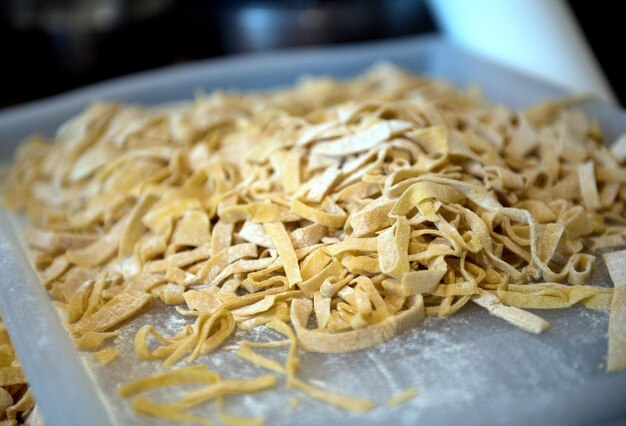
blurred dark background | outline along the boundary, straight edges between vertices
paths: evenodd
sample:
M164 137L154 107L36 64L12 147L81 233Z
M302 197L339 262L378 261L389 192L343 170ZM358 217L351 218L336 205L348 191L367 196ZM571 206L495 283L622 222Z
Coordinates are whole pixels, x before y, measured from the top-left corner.
M1 19L2 67L4 88L0 93L0 107L47 96L96 81L143 70L191 60L241 52L302 45L316 45L400 36L435 30L433 22L423 2L411 0L260 1L141 0L0 0Z
M437 27L425 2L420 0L177 0L0 0L0 74L2 85L0 92L0 108L48 96L94 82L142 70L198 59L243 52L304 45L317 45L379 39L425 33L436 32ZM619 28L618 2L605 2L602 15L594 13L597 3L581 0L569 1L619 99L624 104L626 88L622 77L626 67L616 59L615 38L609 41L609 32L592 30L602 24L601 28Z

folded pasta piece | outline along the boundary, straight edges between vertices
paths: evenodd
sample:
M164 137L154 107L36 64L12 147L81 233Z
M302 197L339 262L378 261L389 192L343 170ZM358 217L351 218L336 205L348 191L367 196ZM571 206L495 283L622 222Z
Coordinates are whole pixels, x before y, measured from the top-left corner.
M340 228L344 225L347 215L342 211L333 213L309 206L302 201L296 198L293 201L291 205L291 211L302 217L318 224L331 228Z
M132 317L144 308L154 298L149 294L144 292L131 289L127 289L114 297L98 310L88 317L84 317L77 323L73 326L72 331L80 335L86 332L103 332L111 329L120 323Z
M246 220L241 228L238 233L239 237L251 243L253 243L261 247L274 248L274 245L271 239L266 232L263 224L255 223L251 221Z
M312 152L319 155L342 156L366 151L373 148L380 143L388 139L392 136L404 132L412 127L410 123L397 120L391 120L387 121L382 121L361 132L354 135L346 136L337 140L317 144L313 149Z
M342 253L355 251L360 252L378 252L378 239L374 238L349 238L332 245L324 247L324 251L331 256L336 256Z
M379 234L377 238L378 260L380 271L394 278L400 278L408 272L410 268L408 257L408 251L410 236L410 225L405 217L399 217L394 226Z
M485 290L479 289L479 294L472 297L472 301L488 310L490 314L500 318L526 331L533 333L538 334L544 331L549 327L549 323L540 317L531 313L515 307L504 306L497 297Z
M112 227L109 233L88 245L80 248L69 249L65 252L65 256L68 261L73 264L83 268L91 268L102 264L107 261L117 253L119 246L119 242L127 220L120 220Z
M510 284L503 282L497 287L496 294L499 299L505 304L521 308L536 309L547 309L566 308L572 306L577 303L581 303L588 307L595 308L609 308L613 292L612 289L600 287L579 285L571 286L554 283L545 283L518 285Z
M593 211L600 207L600 201L595 174L595 170L594 163L590 161L579 166L579 181L582 200L587 210Z
M350 216L350 226L354 237L364 236L385 228L391 224L391 220L389 217L389 213L397 202L382 197L371 202L362 209L356 212Z
M424 319L424 309L423 298L419 295L411 298L407 309L395 315L390 316L378 323L359 329L341 333L331 333L307 329L306 325L312 310L312 303L307 299L296 299L291 302L291 321L295 328L299 343L303 349L315 352L336 353L360 350L377 345L394 337L415 326Z
M387 290L393 293L397 293L403 297L407 297L419 294L432 294L437 286L440 282L448 269L443 257L437 257L429 267L429 269L418 271L409 271L402 275L400 283L387 281L383 281L383 287Z
M205 263L202 266L196 275L195 282L210 281L214 279L230 264L240 259L248 257L255 257L257 254L257 249L256 245L247 243L248 244L240 244L226 248L213 256Z

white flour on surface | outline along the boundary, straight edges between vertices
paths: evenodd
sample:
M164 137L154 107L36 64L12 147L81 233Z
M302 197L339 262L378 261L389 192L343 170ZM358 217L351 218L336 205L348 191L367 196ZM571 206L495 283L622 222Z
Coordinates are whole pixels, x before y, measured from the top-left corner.
M363 416L348 413L310 398L300 391L286 389L281 376L278 388L252 395L227 397L227 407L233 415L265 416L269 424L288 425L297 417L299 424L313 424L323 417L328 424L358 421L362 424L375 424L387 422L391 419L400 424L409 424L419 420L423 413L434 410L443 410L484 403L503 403L532 394L554 392L602 377L605 373L598 367L605 359L608 312L577 307L561 311L539 311L553 326L541 336L529 334L491 316L475 305L470 305L449 319L428 317L419 327L377 347L350 354L321 354L301 352L301 377L329 390L369 399L378 403L378 407ZM156 309L137 320L125 325L115 343L122 356L107 366L98 365L87 353L84 357L104 398L119 424L161 425L167 423L145 417L136 417L128 402L117 396L116 385L163 369L158 362L139 360L134 353L133 335L142 324L151 323L164 335L174 334L191 321L169 308L157 305ZM232 350L221 349L198 360L227 378L249 378L271 373L261 368L239 359ZM263 326L251 330L238 332L225 346L231 346L241 340L265 341L283 339L279 334ZM398 407L390 408L385 405L387 399L410 387L417 387L419 395ZM195 387L189 386L153 391L145 395L158 401L173 401L184 391ZM282 362L286 348L261 350L263 354ZM209 402L193 412L215 418L215 406ZM300 405L292 411L288 406L294 397L300 399ZM178 366L187 365L184 360Z

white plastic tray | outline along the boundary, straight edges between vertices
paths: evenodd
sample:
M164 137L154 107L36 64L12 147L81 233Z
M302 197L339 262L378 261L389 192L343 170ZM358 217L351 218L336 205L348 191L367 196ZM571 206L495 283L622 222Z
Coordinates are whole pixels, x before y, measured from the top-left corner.
M281 388L251 396L232 398L229 408L237 414L264 415L270 424L418 424L572 424L593 423L620 424L626 420L626 374L607 375L604 370L608 313L577 307L568 310L539 312L553 327L541 336L525 333L471 305L446 321L430 316L420 327L376 348L355 353L336 355L302 353L303 377L316 379L331 389L369 398L383 403L367 415L355 416ZM412 38L387 42L220 59L149 72L101 84L50 99L0 112L0 160L8 163L19 140L36 131L50 136L59 124L94 100L110 99L151 104L192 98L194 89L236 88L245 90L291 84L302 73L350 77L380 59L387 59L415 71L441 76L461 85L476 83L483 87L487 98L518 108L565 92L504 69L469 54L438 38ZM117 397L116 384L159 370L159 363L138 360L132 353L132 336L148 320L164 331L177 329L183 320L169 310L153 309L149 314L123 326L116 343L123 356L105 367L93 362L89 354L75 352L60 320L27 260L19 235L19 218L0 209L0 307L44 418L49 425L157 425L166 423L133 414L128 402ZM199 359L228 377L252 377L266 372L237 359L231 352L225 350ZM603 103L592 103L585 108L602 123L609 140L626 130L626 113ZM398 408L387 408L384 403L392 395L412 385L420 389L420 395ZM593 279L595 284L610 285L602 263ZM256 331L247 337L258 339L276 338L273 333ZM287 407L294 396L303 402L292 412ZM215 411L209 404L197 412L211 416ZM156 393L149 396L157 399L168 395Z

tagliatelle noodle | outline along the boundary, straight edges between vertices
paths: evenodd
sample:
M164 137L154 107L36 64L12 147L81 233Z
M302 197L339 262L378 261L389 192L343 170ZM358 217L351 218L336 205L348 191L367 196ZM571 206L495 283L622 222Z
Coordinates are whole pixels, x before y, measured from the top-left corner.
M606 371L618 371L626 369L626 263L626 251L622 251L605 254L604 258L615 287L613 295L609 325L609 336L607 364Z
M294 286L302 281L298 260L289 236L284 226L281 222L268 222L264 224L265 230L268 234L272 242L274 247L278 253L278 259L282 264L290 286Z
M109 330L119 323L131 317L146 306L153 298L151 295L131 289L125 289L106 303L91 315L87 316L83 315L79 321L72 328L73 332L80 334L90 331L100 332ZM92 295L95 294L92 290Z
M493 315L499 317L512 324L532 333L538 334L546 330L549 326L548 322L533 314L515 307L516 306L506 306L502 304L499 298L484 290L480 289L479 294L472 297L472 300L477 304L485 308Z
M144 392L161 387L168 386L188 384L211 384L219 381L219 375L211 371L208 371L204 365L193 365L195 366L184 367L174 370L145 377L121 386L118 389L120 396L127 398L138 394Z
M239 425L248 424L263 424L263 419L257 418L241 418L228 416L224 413L221 400L223 395L255 392L275 386L276 380L274 376L264 376L249 380L223 380L217 373L207 370L204 365L195 365L152 375L131 382L119 387L118 391L121 396L126 398L158 388L165 387L195 384L209 386L201 390L188 392L178 401L170 403L157 403L144 398L138 398L133 401L133 408L140 413L168 420L212 424L209 420L203 417L185 414L185 409L211 399L217 399L218 413L221 420L227 424Z
M415 388L409 388L395 395L387 401L387 405L391 407L395 406L400 405L419 395L419 391Z
M298 379L294 379L292 382L293 387L304 391L310 396L332 405L339 407L346 410L358 413L365 413L374 408L375 404L370 401L331 392L319 388Z
M390 316L378 323L343 333L330 333L308 330L306 327L312 308L311 302L305 299L294 300L291 305L291 321L297 333L300 346L307 350L318 352L348 352L374 346L392 338L396 335L413 327L424 318L424 309L422 297L418 295L408 302L409 309L395 316Z
M65 312L78 345L93 352L121 325L157 303L172 304L179 314L195 317L195 323L165 337L146 323L134 337L137 355L171 366L186 356L190 362L221 347L238 328L294 326L298 346L311 351L344 352L371 347L418 325L425 314L453 315L471 300L514 325L535 333L544 330L548 323L522 309L565 308L580 303L592 308L619 307L612 290L588 285L596 262L588 248L617 246L624 242L626 194L624 137L610 149L603 146L601 129L567 101L548 103L520 113L490 105L471 92L458 91L446 83L415 76L389 65L380 65L351 80L310 79L292 88L245 94L219 92L184 105L147 108L109 103L96 104L60 128L52 144L41 138L31 138L20 149L6 186L6 205L25 210L36 228L26 236L44 285ZM295 372L243 346L240 355L273 371L289 373L288 383L328 402L336 398L293 377ZM159 406L141 399L136 408L145 413L157 413ZM185 416L185 404L161 414L172 417ZM619 343L611 351L623 352Z
M187 392L179 401L172 403L172 406L182 409L187 409L197 405L205 401L216 398L223 395L234 394L242 394L255 392L270 388L275 386L277 381L275 376L268 375L249 380L233 380L219 381L204 388L196 391Z

